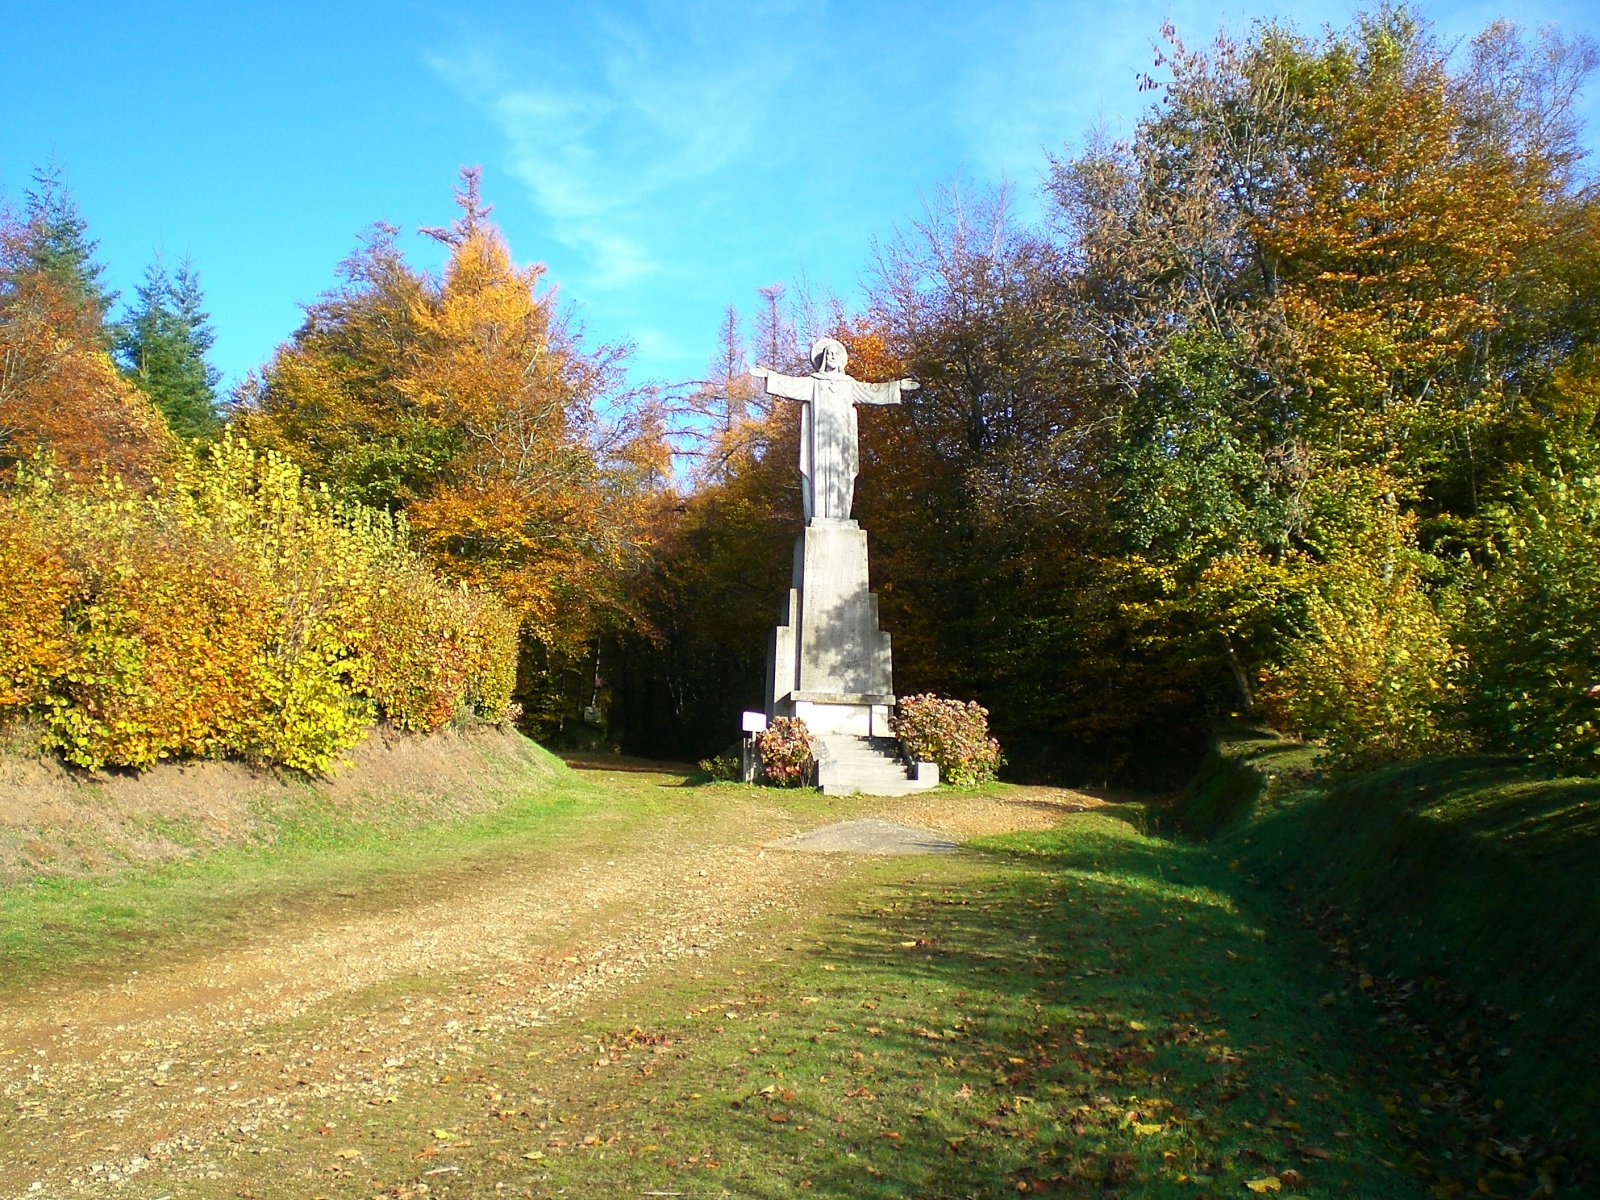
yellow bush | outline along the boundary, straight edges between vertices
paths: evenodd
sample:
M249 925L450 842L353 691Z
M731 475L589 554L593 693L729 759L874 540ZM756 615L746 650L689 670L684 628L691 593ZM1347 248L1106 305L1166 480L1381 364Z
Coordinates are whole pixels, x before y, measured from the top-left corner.
M1260 698L1275 726L1325 742L1337 763L1354 769L1447 749L1450 741L1440 718L1450 708L1451 676L1458 654L1450 638L1449 624L1423 586L1417 553L1404 544L1370 547L1370 553L1352 553L1324 565L1307 609L1309 629L1291 645L1280 663L1262 674Z
M72 639L64 614L73 589L72 573L47 540L41 538L26 515L0 496L0 588L0 700L0 715L31 708L42 702L51 679L64 673L71 663Z
M232 755L311 772L327 771L380 714L404 730L432 731L452 719L502 721L508 713L516 652L516 619L491 597L444 584L410 549L404 519L338 502L285 460L228 438L146 493L132 493L113 480L89 490L59 490L47 472L36 472L0 510L0 596L18 616L0 636L0 713L31 711L44 718L48 742L77 764L145 767L161 758Z
M47 703L49 739L69 761L94 768L106 762L141 768L167 757L201 757L228 750L230 735L245 726L262 702L264 682L256 666L256 650L267 633L267 597L261 582L238 561L212 546L198 546L144 523L120 530L94 518L102 514L81 510L58 516L57 533L68 535L77 588L67 611L74 629L72 668L58 678Z
M433 577L417 569L410 578L391 576L374 602L370 631L363 649L363 683L389 722L405 730L430 731L443 727L464 704L469 666L465 641L469 633L457 611L453 611L449 589Z
M452 720L500 723L508 717L515 678L517 622L508 610L479 593L446 583L414 561L387 574L372 605L360 649L361 685L377 703L384 719L404 730L434 731Z
M512 699L515 688L520 635L520 621L508 608L480 593L474 595L474 603L467 641L468 671L466 699L477 719L489 724L506 724L516 719L518 711Z

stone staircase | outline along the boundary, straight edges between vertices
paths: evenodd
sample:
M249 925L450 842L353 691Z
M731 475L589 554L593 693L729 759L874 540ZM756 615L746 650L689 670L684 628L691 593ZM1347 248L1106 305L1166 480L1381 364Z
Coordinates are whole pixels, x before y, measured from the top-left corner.
M893 739L864 737L835 733L813 734L814 751L818 767L818 782L823 794L830 795L860 793L885 796L899 796L936 787L938 782L937 770L929 764L919 764L920 770L909 768L898 758L898 743Z

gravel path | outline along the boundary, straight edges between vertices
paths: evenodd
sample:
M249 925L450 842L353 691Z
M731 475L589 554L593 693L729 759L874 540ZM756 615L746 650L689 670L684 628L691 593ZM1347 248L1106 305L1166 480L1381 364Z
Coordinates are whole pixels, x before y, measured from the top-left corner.
M172 1178L175 1195L212 1173L217 1154L247 1148L258 1131L334 1094L383 1103L413 1072L469 1063L498 1033L572 1019L600 996L705 955L774 913L810 911L862 861L853 854L796 854L768 847L777 837L799 833L793 815L773 806L729 820L708 812L671 819L647 843L565 854L558 863L504 868L447 894L355 916L331 906L315 919L281 927L250 945L139 972L100 986L55 985L0 1010L0 1197L104 1196L115 1185ZM852 803L860 812L945 843L977 834L1045 826L1096 801L1076 793L1034 788L997 797L922 796Z
M882 855L945 853L955 850L958 844L935 832L895 821L878 818L860 818L836 823L803 833L779 838L769 844L769 848L815 853L840 853Z

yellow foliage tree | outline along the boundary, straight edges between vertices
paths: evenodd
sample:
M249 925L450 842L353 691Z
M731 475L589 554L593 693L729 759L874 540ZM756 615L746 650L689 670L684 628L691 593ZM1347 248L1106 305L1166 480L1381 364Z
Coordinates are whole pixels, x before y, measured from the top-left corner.
M625 580L648 544L650 491L665 472L665 443L649 409L620 403L621 353L609 347L587 354L562 321L552 289L540 290L542 266L518 267L480 200L478 171L466 169L456 198L462 214L450 227L423 231L450 247L442 277L433 280L408 268L384 229L344 269L348 285L310 308L307 322L246 394L245 426L253 438L278 449L342 492L405 513L423 549L450 578L493 589L522 618L532 678L524 696L536 719L557 723L578 699L562 689L601 629L629 619Z

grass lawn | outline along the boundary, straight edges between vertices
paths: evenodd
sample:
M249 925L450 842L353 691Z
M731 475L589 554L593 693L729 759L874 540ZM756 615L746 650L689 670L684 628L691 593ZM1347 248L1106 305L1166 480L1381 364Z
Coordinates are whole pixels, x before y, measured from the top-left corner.
M1024 1195L1211 1199L1276 1194L1394 1199L1584 1194L1561 1188L1446 1093L1462 1080L1443 1071L1394 1003L1395 980L1373 978L1357 955L1328 951L1326 928L1300 923L1295 888L1333 887L1307 856L1335 843L1349 812L1243 792L1228 806L1255 808L1254 822L1209 845L1151 836L1151 812L1133 803L1076 813L1051 830L976 840L954 854L865 861L800 904L775 908L704 955L653 970L539 1025L463 1027L444 1053L390 1067L377 1046L370 1067L387 1091L305 1091L239 1136L217 1135L200 1174L132 1176L118 1184L118 1195L257 1198L558 1196L953 1197ZM110 879L29 885L0 895L1 995L29 979L94 975L97 955L118 969L263 935L338 901L380 909L448 889L482 867L536 871L547 861L604 863L624 843L670 851L670 828L720 829L733 839L770 827L775 804L805 827L872 810L869 803L728 787L691 788L657 770L564 772L493 812L443 824L378 828L313 815L281 828L277 841ZM253 1033L268 1047L328 1038L378 1015L425 1014L429 994L462 982L424 974L348 994ZM1386 826L1368 820L1379 855ZM1298 783L1300 766L1273 758Z
M1267 927L1236 899L1238 875L1205 851L1140 835L1140 809L1077 814L1055 832L991 839L953 856L887 860L868 867L830 909L797 925L772 924L678 977L632 989L573 1024L528 1030L477 1047L469 1062L415 1078L381 1104L316 1109L268 1135L268 1147L240 1161L240 1196L999 1196L1235 1197L1284 1191L1316 1196L1427 1197L1441 1181L1412 1170L1413 1144L1391 1114L1405 1099L1371 1086L1382 1050L1365 996L1326 968L1314 940L1294 930Z

